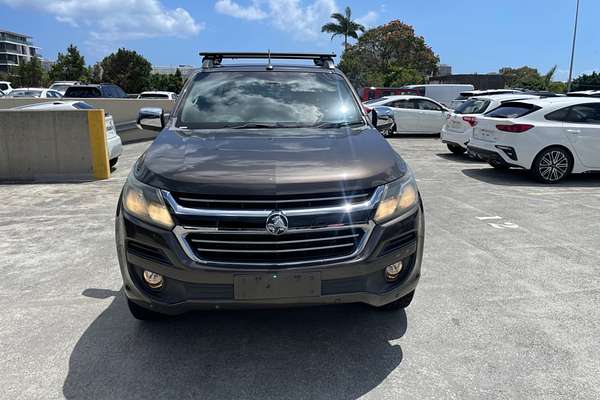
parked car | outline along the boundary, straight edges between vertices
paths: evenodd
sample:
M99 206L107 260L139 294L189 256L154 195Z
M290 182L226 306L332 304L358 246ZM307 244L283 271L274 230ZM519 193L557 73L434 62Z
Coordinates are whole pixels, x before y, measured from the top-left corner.
M110 166L113 167L117 164L119 158L122 153L122 143L121 138L117 135L114 123L113 118L109 113L105 113L105 122L107 143L109 162ZM96 108L87 103L82 101L55 101L53 102L39 103L12 108L14 110L86 110L93 109Z
M78 81L55 81L50 87L50 89L55 90L59 92L63 95L65 94L66 90L67 89L72 86L78 85L82 84Z
M450 107L453 100L462 92L474 89L473 85L469 84L426 84L422 85L408 85L403 88L415 90L417 95L432 99L442 104L446 107Z
M417 95L417 90L400 87L365 87L358 90L362 101L367 102L371 100L380 98L388 96L403 95Z
M378 102L368 104L369 107L375 107L384 106L389 107L393 110L394 114L395 125L393 129L393 133L412 134L429 134L440 133L441 129L445 122L449 111L446 107L434 100L420 96L413 96L404 95L400 96L392 96L384 97Z
M467 100L472 97L476 97L492 95L522 93L522 90L510 89L490 89L488 90L470 90L462 92L450 103L450 108L455 109L459 107L463 103Z
M138 95L137 99L163 99L174 100L177 98L177 94L173 92L163 91L145 91Z
M466 152L467 148L467 143L471 140L473 129L478 121L476 117L496 108L505 102L523 99L539 98L539 96L524 94L514 93L512 94L496 94L492 95L471 97L453 111L449 113L447 120L442 128L440 136L442 142L447 144L448 149L455 154L462 154Z
M596 97L600 98L600 90L586 90L584 91L579 91L571 92L567 93L567 96L572 97Z
M424 234L423 211L415 179L409 167L376 130L346 77L333 64L332 54L204 53L203 69L189 79L168 120L160 108L142 108L137 121L143 129L163 130L132 168L119 201L116 219L117 252L129 307L135 318L146 319L184 312L191 309L360 302L395 309L409 306L420 274ZM221 59L259 58L265 63L247 65L221 65ZM273 65L271 59L313 59L316 65Z
M66 89L64 97L67 98L127 98L127 94L118 86L113 84L106 84L83 85L70 86Z
M503 169L516 167L530 170L535 178L544 183L557 183L572 173L600 171L600 99L581 97L558 97L554 98L534 99L508 102L478 118L472 139L468 145L468 151L487 161L494 167Z
M0 90L6 95L10 94L10 93L13 89L10 82L6 81L0 81Z
M42 88L18 88L11 91L8 97L15 98L20 98L24 97L31 98L42 98L59 99L63 97L60 92L54 90Z
M3 91L1 89L0 91L0 97L5 97L5 95Z

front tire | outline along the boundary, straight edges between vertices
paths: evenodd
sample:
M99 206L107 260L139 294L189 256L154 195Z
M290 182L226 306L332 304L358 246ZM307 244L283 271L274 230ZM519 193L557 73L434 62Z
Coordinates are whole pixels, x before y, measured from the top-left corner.
M110 160L109 161L109 166L112 168L114 168L118 161L118 157L117 157L115 158L114 158Z
M552 184L558 183L570 174L573 166L573 160L571 154L565 149L561 147L551 147L544 150L537 155L533 163L531 171L534 177L539 181L543 183Z
M454 153L452 154L460 155L464 154L466 151L467 150L458 145L449 143L448 142L447 146L450 152Z
M165 315L148 309L141 306L135 303L128 299L127 298L128 307L133 317L139 320L157 320L165 318Z
M379 310L388 311L394 311L407 308L411 303L415 293L414 289L413 291L406 295L392 302L380 307L378 307Z

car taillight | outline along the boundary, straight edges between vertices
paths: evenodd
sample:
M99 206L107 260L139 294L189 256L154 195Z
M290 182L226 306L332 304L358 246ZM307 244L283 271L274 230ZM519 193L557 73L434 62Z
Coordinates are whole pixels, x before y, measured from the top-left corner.
M477 118L475 117L469 116L465 116L461 118L471 126L471 127L475 127L477 124Z
M371 112L372 110L373 109L367 106L363 105L364 112L367 114Z
M496 125L496 128L501 131L513 133L522 133L529 130L534 127L534 125L526 124L515 124L511 125Z

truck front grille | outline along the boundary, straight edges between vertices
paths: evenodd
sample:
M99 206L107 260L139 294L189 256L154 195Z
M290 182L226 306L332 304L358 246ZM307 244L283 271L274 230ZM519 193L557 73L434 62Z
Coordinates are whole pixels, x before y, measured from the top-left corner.
M299 232L289 231L284 234L275 236L267 232L263 233L227 232L208 232L204 233L192 232L186 236L186 242L198 258L210 262L275 264L305 262L317 262L324 259L340 258L352 255L357 249L365 236L365 229L358 227L341 227L333 229L322 229L308 230Z
M373 226L371 219L383 193L383 186L378 188L351 192L310 195L266 197L240 197L226 196L219 198L201 195L176 193L162 191L163 197L173 212L176 225L174 232L187 255L196 262L221 266L274 267L312 263L332 262L357 256L365 246ZM285 232L279 235L268 232L266 228L268 218L274 212L284 214L287 219Z

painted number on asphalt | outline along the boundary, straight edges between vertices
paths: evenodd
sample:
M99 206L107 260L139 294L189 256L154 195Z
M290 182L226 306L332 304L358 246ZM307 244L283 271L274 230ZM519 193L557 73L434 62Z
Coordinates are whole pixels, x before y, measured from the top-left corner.
M503 218L500 216L487 216L485 217L477 217L478 220L483 221L496 221L494 222L487 222L488 225L494 228L499 229L516 229L520 227L516 224L512 222L508 221L503 221Z

